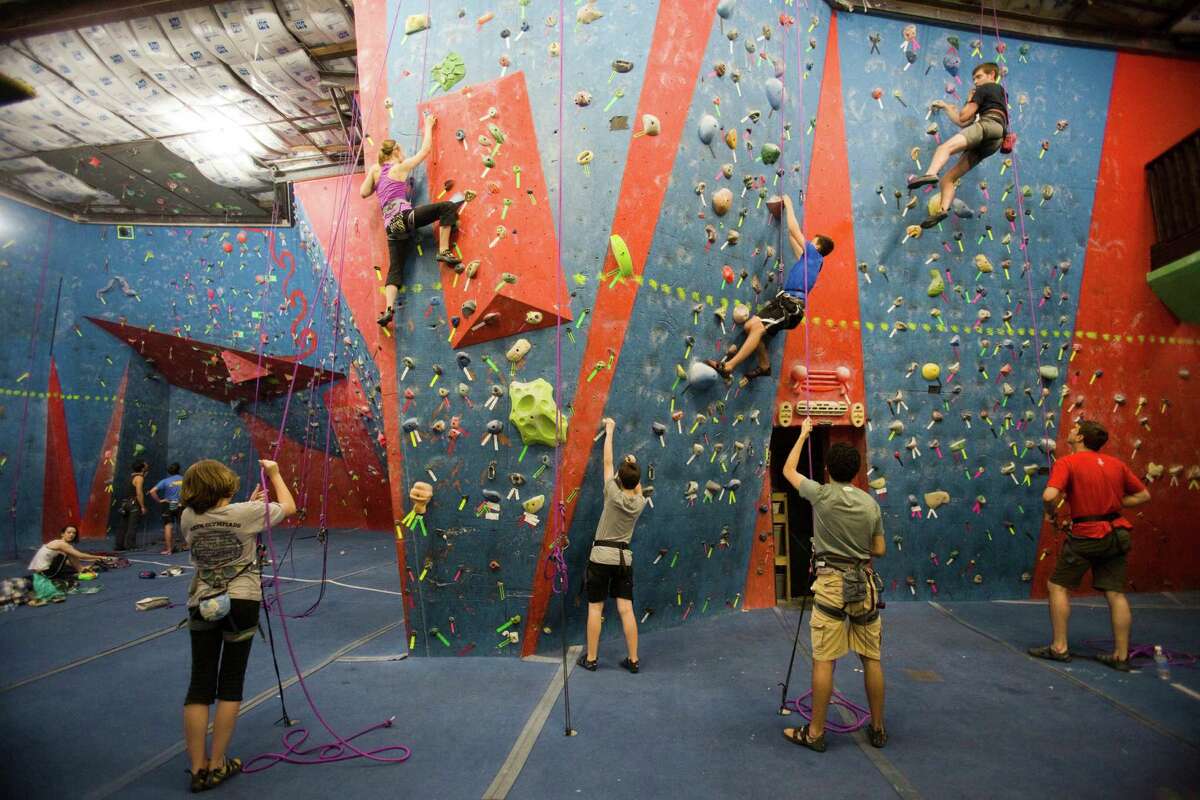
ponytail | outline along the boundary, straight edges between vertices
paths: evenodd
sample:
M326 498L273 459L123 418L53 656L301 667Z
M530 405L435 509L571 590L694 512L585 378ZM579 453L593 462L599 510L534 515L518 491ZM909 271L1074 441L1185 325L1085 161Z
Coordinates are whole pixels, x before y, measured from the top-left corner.
M395 151L397 144L395 140L390 139L386 139L381 144L378 156L378 163L381 165L385 163L392 155Z

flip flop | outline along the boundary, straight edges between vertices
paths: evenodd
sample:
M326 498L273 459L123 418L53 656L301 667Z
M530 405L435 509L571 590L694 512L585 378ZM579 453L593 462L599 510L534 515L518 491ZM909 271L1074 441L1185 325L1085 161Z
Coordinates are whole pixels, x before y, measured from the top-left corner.
M1073 659L1069 652L1061 653L1055 651L1049 646L1028 648L1028 654L1034 657L1049 660L1060 662L1069 662Z
M784 729L783 734L786 739L793 743L822 753L826 751L826 740L824 734L814 738L810 737L807 723L799 728L790 728Z
M907 183L907 187L910 191L927 185L936 184L939 180L938 176L921 175L919 176L910 176Z
M1128 673L1132 669L1128 659L1120 660L1109 654L1102 653L1095 656L1095 660L1119 672Z

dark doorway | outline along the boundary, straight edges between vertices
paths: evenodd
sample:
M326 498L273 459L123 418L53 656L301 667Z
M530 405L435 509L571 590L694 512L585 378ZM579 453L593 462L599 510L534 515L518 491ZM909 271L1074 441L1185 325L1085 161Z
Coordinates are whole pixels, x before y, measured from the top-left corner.
M777 601L810 596L809 566L812 544L812 506L797 494L784 478L782 472L784 464L800 433L799 426L773 428L770 446L772 509L775 519L776 549ZM820 482L825 481L823 457L829 445L830 427L817 425L800 453L799 472Z

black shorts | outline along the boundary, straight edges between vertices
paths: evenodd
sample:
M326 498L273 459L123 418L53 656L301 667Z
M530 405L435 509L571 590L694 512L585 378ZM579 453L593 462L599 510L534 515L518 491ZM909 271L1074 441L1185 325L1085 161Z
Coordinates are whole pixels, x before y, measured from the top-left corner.
M1092 571L1094 588L1101 591L1124 592L1127 568L1127 555L1131 547L1131 532L1127 529L1115 529L1103 538L1085 538L1068 536L1064 542L1050 581L1055 584L1067 588L1077 588L1088 570Z
M178 505L166 504L161 513L161 520L164 525L171 524L178 528L182 512L182 508Z
M764 336L771 336L781 330L791 330L798 326L804 318L805 310L805 301L784 292L780 292L757 311L756 315L762 322L764 326Z
M633 600L633 570L632 565L623 566L597 563L589 561L585 578L587 599L589 603L603 603L606 598ZM623 555L629 559L628 554Z

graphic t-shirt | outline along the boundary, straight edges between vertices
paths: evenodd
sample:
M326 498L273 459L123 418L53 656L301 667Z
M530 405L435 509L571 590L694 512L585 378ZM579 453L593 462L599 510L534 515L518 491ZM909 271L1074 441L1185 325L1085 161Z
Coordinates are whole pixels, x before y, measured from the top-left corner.
M1120 459L1089 450L1082 450L1059 458L1052 467L1048 485L1066 494L1073 518L1122 512L1121 498L1144 491L1145 486ZM1103 521L1078 522L1072 525L1071 536L1083 538L1103 538L1114 528L1132 528L1132 524L1121 516L1111 522Z
M191 562L196 569L189 591L188 608L197 607L201 598L227 590L231 599L261 600L260 570L256 567L256 535L264 528L266 509L262 501L234 503L198 515L188 507L182 514L180 526L189 545ZM271 525L277 524L285 518L281 504L270 503Z
M790 294L803 300L812 289L823 265L823 257L810 240L805 242L804 258L798 259L789 270L783 289Z
M647 502L644 496L626 494L622 490L616 477L604 483L604 505L595 536L595 540L606 540L630 543L636 522ZM625 565L632 565L632 552L605 546L593 546L589 560L595 563L616 565L621 564L623 555Z
M157 483L153 489L158 495L172 504L178 504L180 499L182 482L182 476L178 475L170 475Z

